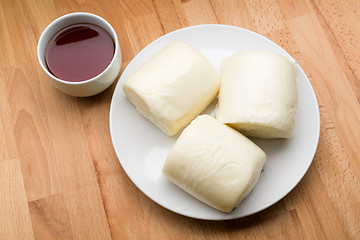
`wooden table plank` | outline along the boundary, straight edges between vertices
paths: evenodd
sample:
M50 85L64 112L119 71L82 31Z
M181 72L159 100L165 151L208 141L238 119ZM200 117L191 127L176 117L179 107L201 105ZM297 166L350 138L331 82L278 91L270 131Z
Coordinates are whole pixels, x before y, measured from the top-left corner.
M1 205L0 210L0 239L33 239L33 231L28 208L26 195L19 159L11 159L0 162L0 201Z

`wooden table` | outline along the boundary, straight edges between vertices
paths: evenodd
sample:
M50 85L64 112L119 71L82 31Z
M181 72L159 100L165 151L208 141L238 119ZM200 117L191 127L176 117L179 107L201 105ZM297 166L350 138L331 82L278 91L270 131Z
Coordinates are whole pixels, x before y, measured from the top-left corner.
M0 159L0 239L229 239L360 239L360 9L360 0L244 0L156 0L152 1L140 0L97 1L77 0L54 1L42 0L36 1L0 0ZM219 23L243 27L268 37L289 52L300 64L311 81L319 102L321 121L321 133L317 152L309 171L293 191L273 206L255 215L231 221L207 221L188 218L169 211L158 205L143 194L130 180L122 168L115 154L109 132L109 109L111 99L116 83L99 95L87 98L77 98L64 95L51 85L37 62L36 49L38 38L46 26L57 17L75 11L85 11L97 14L108 20L115 27L123 53L122 71L137 53L155 39L174 30L193 25L213 23Z

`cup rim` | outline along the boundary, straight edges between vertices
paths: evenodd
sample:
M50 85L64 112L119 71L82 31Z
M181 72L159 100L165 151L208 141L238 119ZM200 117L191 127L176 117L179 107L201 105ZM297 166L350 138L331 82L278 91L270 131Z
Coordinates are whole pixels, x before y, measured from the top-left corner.
M114 29L110 23L103 18L95 14L87 12L72 12L59 17L54 20L49 24L47 26L43 31L39 38L38 42L37 49L38 60L42 68L48 76L57 81L64 84L73 85L80 85L88 83L94 81L104 75L111 66L113 65L120 50L117 35ZM99 21L105 24L109 28L110 32L106 29L105 30L110 34L114 41L115 45L115 49L113 57L111 61L108 65L102 72L95 76L89 79L81 81L76 82L68 81L61 79L50 73L48 69L45 65L45 61L44 56L40 56L40 43L44 41L45 34L53 27L58 23L68 18L73 16L77 16L77 15L81 16L86 16L94 18ZM48 41L44 44L46 49ZM56 32L61 30L59 28Z

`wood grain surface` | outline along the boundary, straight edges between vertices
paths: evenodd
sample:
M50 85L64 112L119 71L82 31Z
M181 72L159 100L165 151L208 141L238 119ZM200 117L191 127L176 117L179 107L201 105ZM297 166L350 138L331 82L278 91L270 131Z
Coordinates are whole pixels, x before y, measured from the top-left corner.
M360 0L133 0L90 1L86 0L0 0L0 226L0 239L338 239L360 239L360 8ZM38 38L46 26L57 17L76 11L91 12L102 16L113 25L118 35L123 55L122 71L137 53L155 39L174 30L193 25L215 23L234 25L254 31L269 38L289 52L299 63L311 81L319 103L321 120L321 133L317 152L310 168L300 183L283 199L268 209L248 217L229 221L205 221L188 218L171 212L156 204L137 189L124 172L115 154L110 137L109 126L109 111L111 99L116 83L102 93L92 97L80 98L70 97L61 93L50 84L37 61L36 50Z

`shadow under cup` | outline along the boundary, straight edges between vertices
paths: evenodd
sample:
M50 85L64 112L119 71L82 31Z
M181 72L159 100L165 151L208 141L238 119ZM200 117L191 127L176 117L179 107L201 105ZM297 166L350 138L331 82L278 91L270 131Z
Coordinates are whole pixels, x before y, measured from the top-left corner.
M107 89L115 80L120 72L121 62L121 52L116 33L111 25L104 19L94 14L82 12L77 12L65 15L55 20L46 27L39 39L37 49L38 60L43 70L47 75L53 85L64 93L72 96L83 97L95 95ZM102 73L92 78L84 81L74 82L63 80L58 78L51 73L47 67L45 60L45 52L49 41L57 32L68 26L81 23L84 23L96 25L107 31L113 39L115 47L114 55L110 63Z

